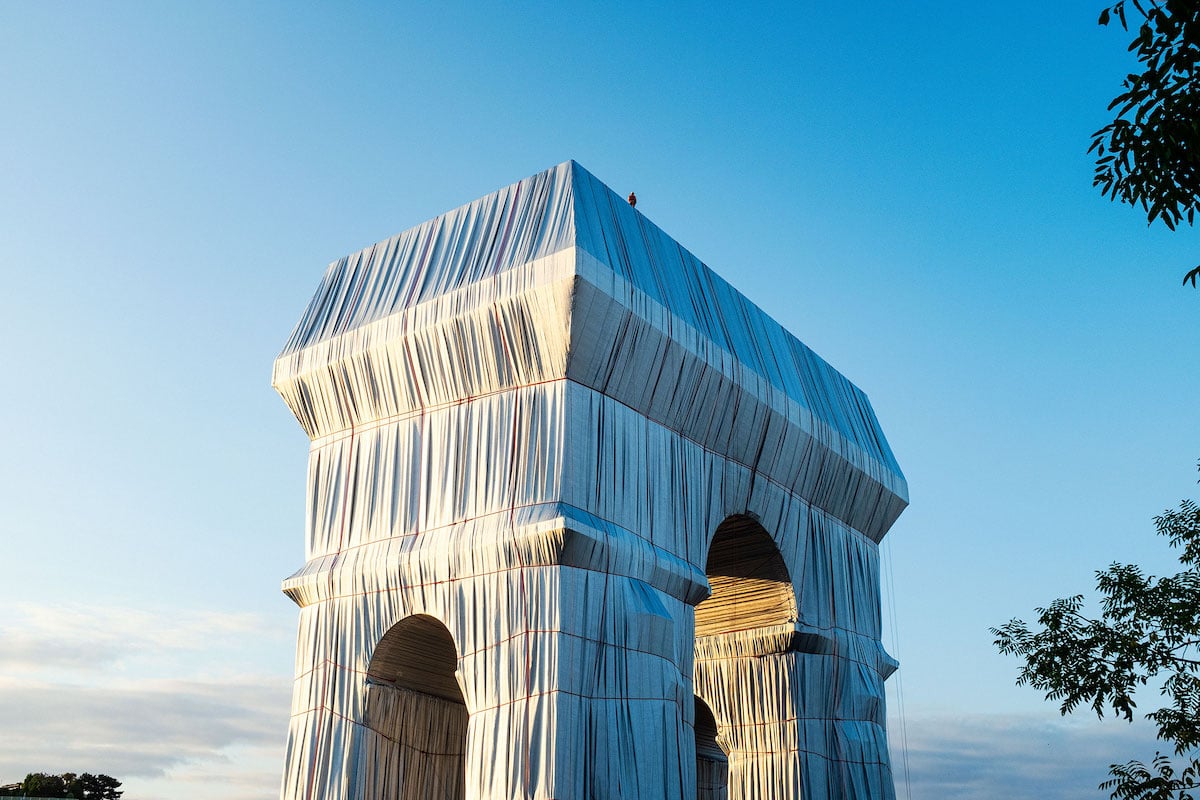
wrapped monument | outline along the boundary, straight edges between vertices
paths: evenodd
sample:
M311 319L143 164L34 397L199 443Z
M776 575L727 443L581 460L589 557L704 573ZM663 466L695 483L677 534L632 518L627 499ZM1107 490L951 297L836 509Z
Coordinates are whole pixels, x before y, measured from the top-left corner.
M881 646L878 543L906 505L906 483L864 393L575 162L566 162L333 263L274 366L274 384L310 439L305 564L283 587L301 609L294 695L282 796L285 800L504 799L893 798L885 725L884 680L897 666Z

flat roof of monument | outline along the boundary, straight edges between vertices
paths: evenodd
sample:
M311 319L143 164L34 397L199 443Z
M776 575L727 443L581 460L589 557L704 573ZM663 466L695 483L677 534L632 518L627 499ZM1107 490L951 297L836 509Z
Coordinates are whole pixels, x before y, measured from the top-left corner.
M864 393L740 292L574 160L569 160L438 216L330 264L317 291L281 353L283 357L430 300L570 248L578 248L733 357L871 455L903 483L903 475Z

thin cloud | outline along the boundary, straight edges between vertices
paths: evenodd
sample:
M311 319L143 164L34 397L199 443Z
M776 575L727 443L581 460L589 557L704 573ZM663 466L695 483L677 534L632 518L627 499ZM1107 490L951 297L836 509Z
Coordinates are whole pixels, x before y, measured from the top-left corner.
M173 770L168 778L137 781L137 800L176 800L181 797L198 797L209 798L214 796L214 787L218 785L220 800L277 800L280 793L283 763L281 750L261 748L257 750L241 750L237 755L239 764L246 764L237 770L224 771L216 779L210 765L188 766Z
M1107 776L1109 765L1135 759L1150 760L1155 752L1171 749L1155 739L1154 728L1141 722L1129 724L1114 719L1060 718L1050 712L1046 715L1024 714L986 714L927 716L907 720L908 762L912 797L924 800L988 800L1003 796L1007 800L1104 800L1109 794L1096 788ZM889 729L898 798L907 798L907 791L898 721L893 721Z
M0 728L5 729L5 747L0 750L0 783L19 780L29 772L91 771L112 774L124 782L127 797L143 799L211 796L214 785L229 786L221 795L246 800L277 798L290 712L292 629L260 615L183 611L149 611L113 606L39 606L25 602L5 609L0 626Z
M179 766L225 759L226 750L246 746L278 751L280 766L288 722L290 687L283 679L271 682L224 682L150 681L141 686L77 686L11 681L0 684L0 716L8 732L6 747L0 750L0 780L17 780L30 771L100 771L120 777L161 777Z
M48 669L86 670L91 671L138 657L159 658L167 654L210 649L215 643L276 641L287 648L292 630L283 630L258 614L184 611L148 611L116 606L55 605L44 606L22 603L7 608L0 626L0 668L7 672L28 671L44 674Z

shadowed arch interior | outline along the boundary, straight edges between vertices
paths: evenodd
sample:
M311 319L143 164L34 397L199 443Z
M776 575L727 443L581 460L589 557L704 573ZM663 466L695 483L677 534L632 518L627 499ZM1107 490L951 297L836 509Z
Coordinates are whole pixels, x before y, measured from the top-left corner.
M423 615L414 615L394 625L381 639L371 660L367 673L370 679L461 704L465 702L455 676L457 661L456 648L448 630L435 618Z
M764 528L749 516L730 516L718 527L709 550L706 572L713 594L697 606L695 611L696 637L702 637L794 622L797 618L795 595L785 563L774 541Z
M366 748L367 755L363 800L463 800L465 796L465 760L468 714L456 676L457 651L450 633L437 619L419 614L398 622L380 640L368 666L364 722L369 736L379 737L374 745Z
M717 742L718 728L714 715L709 708L699 697L695 697L696 789L696 800L725 800L728 796L728 758Z

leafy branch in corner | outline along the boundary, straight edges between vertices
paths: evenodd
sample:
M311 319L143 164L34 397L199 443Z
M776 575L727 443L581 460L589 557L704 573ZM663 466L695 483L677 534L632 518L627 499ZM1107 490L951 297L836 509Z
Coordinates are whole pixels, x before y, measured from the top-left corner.
M1115 18L1127 33L1133 16L1136 34L1127 49L1135 54L1144 71L1126 75L1122 90L1107 108L1118 111L1114 121L1094 133L1089 151L1097 156L1093 184L1100 188L1102 195L1142 209L1151 225L1157 218L1173 231L1182 221L1192 224L1200 202L1200 4L1196 0L1121 0L1101 12L1098 23L1105 27ZM1200 265L1187 272L1183 281L1196 287L1200 276Z
M1176 757L1186 757L1187 765L1177 772L1170 758L1157 753L1149 768L1139 761L1110 765L1110 779L1100 785L1119 800L1194 800L1192 791L1200 788L1200 568L1200 506L1187 499L1174 510L1168 510L1154 519L1158 534L1167 538L1177 553L1182 570L1165 578L1148 575L1135 565L1115 563L1096 573L1096 586L1101 598L1097 619L1085 614L1083 595L1060 599L1038 610L1036 629L1017 619L991 631L1000 652L1024 659L1017 683L1043 691L1047 700L1056 701L1063 716L1085 706L1102 718L1108 713L1132 722L1135 712L1137 691L1152 681L1161 681L1162 706L1144 715L1156 726L1159 740L1172 743Z

